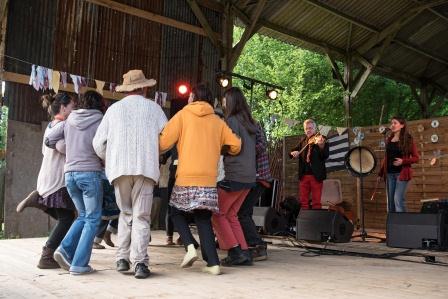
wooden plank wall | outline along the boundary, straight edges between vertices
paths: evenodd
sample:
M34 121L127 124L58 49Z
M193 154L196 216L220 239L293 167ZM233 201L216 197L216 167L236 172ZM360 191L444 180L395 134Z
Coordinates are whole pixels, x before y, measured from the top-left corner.
M408 122L408 127L416 143L421 156L419 163L413 165L414 177L408 186L407 199L407 207L409 211L418 212L421 207L420 199L435 198L448 198L448 156L442 156L434 167L430 165L430 160L439 152L443 155L448 155L448 117L439 117L439 118L419 120ZM384 148L381 143L384 139L383 135L379 133L379 126L360 127L365 136L361 144L371 149L377 158L377 165L375 171L369 176L364 178L363 199L365 210L365 222L367 228L384 230L386 226L386 194L384 182L380 184L374 201L369 200L374 190L379 166L384 156ZM345 170L329 173L328 178L341 179L343 199L347 206L351 206L351 210L358 216L357 199L359 195L359 179L352 176ZM285 187L281 197L293 196L297 198L297 161L288 159L285 162ZM285 147L288 153L298 140L300 136L290 136L285 138ZM439 127L433 128L430 122L435 119L439 121ZM430 142L433 134L437 134L439 139L437 143ZM354 135L351 131L350 142L354 140Z

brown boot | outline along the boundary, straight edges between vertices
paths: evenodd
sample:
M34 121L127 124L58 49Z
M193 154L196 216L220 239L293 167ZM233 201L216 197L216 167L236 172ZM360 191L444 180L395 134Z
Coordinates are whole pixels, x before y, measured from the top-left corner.
M168 246L172 246L176 244L173 242L173 238L172 236L168 236L167 238L166 245Z
M16 209L17 213L21 213L25 208L32 207L40 209L45 211L46 209L46 207L38 203L38 201L39 193L35 190L34 190L23 200L17 205Z
M92 246L93 249L105 249L105 246L102 245L98 243L94 242Z
M111 239L111 232L107 230L106 231L104 235L103 239L106 244L111 247L114 247L114 244Z
M60 268L60 267L53 257L53 254L55 250L45 246L44 245L41 257L37 266L38 268L43 269L55 269Z

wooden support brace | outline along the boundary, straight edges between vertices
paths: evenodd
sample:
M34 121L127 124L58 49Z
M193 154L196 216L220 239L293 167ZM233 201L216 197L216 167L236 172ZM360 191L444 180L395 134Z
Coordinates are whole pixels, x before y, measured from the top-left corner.
M351 94L352 98L355 98L362 87L373 70L375 66L376 66L383 55L386 48L389 46L393 39L396 33L396 31L392 33L383 41L382 45L373 58L371 63L370 64L362 74L358 81L355 84L355 86Z
M343 79L338 66L334 59L333 59L329 53L330 52L326 52L326 56L327 60L331 66L334 74L344 90L345 90L347 86L346 82L344 82L344 79Z
M222 48L222 44L219 39L219 38L213 30L210 25L204 14L198 4L195 0L187 0L187 1L198 20L209 38L216 49L218 49L221 55L223 50Z
M130 15L136 16L144 19L172 27L204 36L208 36L206 32L203 28L186 23L154 13L140 9L127 5L115 1L107 0L83 0L89 2L96 5L101 6ZM216 36L219 33L215 33Z

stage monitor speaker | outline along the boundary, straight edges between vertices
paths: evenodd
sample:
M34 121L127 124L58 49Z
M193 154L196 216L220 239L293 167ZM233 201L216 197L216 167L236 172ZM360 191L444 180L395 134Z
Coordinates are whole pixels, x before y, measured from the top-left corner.
M254 207L253 215L252 219L257 227L261 227L264 233L272 235L284 231L286 231L287 227L287 220L280 214L274 209L270 207Z
M387 246L392 247L415 249L434 249L443 250L448 248L448 218L446 213L429 214L415 213L389 213L387 219Z
M422 207L420 212L423 213L436 214L440 212L444 212L448 214L448 199L439 199L435 200L428 200L424 202L423 201Z
M296 231L298 240L318 241L323 242L329 239L333 242L340 243L349 242L351 238L354 228L353 224L341 214L335 211L329 210L303 210L302 208L297 219L297 224Z

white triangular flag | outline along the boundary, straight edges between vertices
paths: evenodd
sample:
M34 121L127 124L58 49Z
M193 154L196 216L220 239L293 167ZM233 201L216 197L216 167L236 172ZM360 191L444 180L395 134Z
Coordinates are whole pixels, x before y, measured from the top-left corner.
M339 135L339 136L343 134L348 129L344 127L337 127L336 129Z
M96 80L95 79L96 84L96 88L97 92L101 94L102 96L103 94L103 89L105 85L105 82L104 81Z
M51 88L53 89L55 93L58 93L60 85L60 78L61 76L59 72L54 70L53 69L52 76L52 84Z
M283 120L286 125L291 128L292 127L293 127L298 124L298 121L291 119L287 118Z
M331 126L326 126L322 125L322 126L320 125L319 127L319 131L321 135L326 136L327 136L330 130L331 130Z

